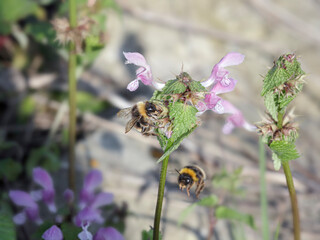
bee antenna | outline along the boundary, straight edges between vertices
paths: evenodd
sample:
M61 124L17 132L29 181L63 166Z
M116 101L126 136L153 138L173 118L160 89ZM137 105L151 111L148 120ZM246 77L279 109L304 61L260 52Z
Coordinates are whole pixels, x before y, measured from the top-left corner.
M180 175L180 172L176 169L175 169L178 174Z

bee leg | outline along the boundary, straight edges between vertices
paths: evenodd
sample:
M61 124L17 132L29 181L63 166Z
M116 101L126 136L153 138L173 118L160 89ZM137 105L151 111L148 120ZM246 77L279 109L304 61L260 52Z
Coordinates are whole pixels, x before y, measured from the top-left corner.
M199 196L205 185L203 180L202 180L198 182L197 187L195 193L196 193L196 197L199 198Z
M189 189L191 188L187 187L187 189L186 189L188 197L190 197L190 194Z

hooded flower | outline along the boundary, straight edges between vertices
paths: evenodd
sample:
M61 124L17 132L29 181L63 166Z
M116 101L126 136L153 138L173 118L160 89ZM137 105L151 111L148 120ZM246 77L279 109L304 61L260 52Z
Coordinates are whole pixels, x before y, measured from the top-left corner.
M85 176L83 187L80 193L80 199L79 206L81 210L83 208L94 199L95 195L95 191L101 184L103 180L103 178L101 172L97 170L93 169Z
M101 215L100 207L110 204L113 200L113 194L104 192L101 192L97 194L95 192L96 188L102 183L102 175L100 171L96 170L91 170L85 178L83 188L80 194L80 208L81 208L80 212L76 215L75 220L75 224L80 227L88 226L93 222L102 223L104 220Z
M63 236L62 232L58 226L54 225L48 229L43 233L42 238L45 240L63 240Z
M50 211L54 213L56 212L56 207L54 202L55 192L52 179L48 172L40 167L38 167L33 169L33 178L34 182L35 182L43 188L41 191L41 198L47 205Z
M237 82L235 79L229 77L229 73L224 67L241 64L244 59L244 55L237 53L232 52L227 54L226 56L221 59L219 63L214 66L210 76L207 80L201 83L204 87L209 88L210 92L205 96L204 102L199 101L196 107L200 113L202 113L207 110L211 110L219 114L225 114L223 113L232 114L228 118L223 130L224 134L229 134L233 129L235 127L243 127L251 132L257 128L245 121L242 113L235 107L229 102L225 100L218 96L219 94L229 92L233 90Z
M121 234L121 233L116 230L116 229L112 227L108 227L106 228L100 228L94 237L94 240L124 240L124 238Z
M139 81L146 85L153 85L156 89L160 89L164 87L164 84L156 82L153 79L151 70L150 65L148 65L143 55L139 53L135 52L123 52L124 55L127 60L125 63L128 64L133 64L139 67L136 72L136 79L129 83L127 87L128 91L135 91L139 86Z
M9 195L10 199L18 206L24 207L23 211L14 216L13 220L16 224L20 225L25 223L27 217L29 220L34 221L38 224L39 224L43 223L39 216L39 211L37 203L33 200L30 194L26 192L18 190L10 190Z

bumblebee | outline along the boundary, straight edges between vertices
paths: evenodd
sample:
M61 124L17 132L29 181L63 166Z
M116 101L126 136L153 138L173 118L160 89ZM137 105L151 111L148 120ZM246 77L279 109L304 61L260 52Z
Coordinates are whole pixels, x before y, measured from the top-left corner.
M193 165L189 165L182 168L180 171L176 170L179 173L178 180L179 187L182 191L185 187L187 192L188 196L190 196L190 192L189 192L192 186L193 186L195 182L197 185L195 192L196 193L196 197L199 198L199 195L203 189L205 184L206 175L204 171L198 166Z
M162 102L158 101L146 101L144 102L139 102L133 106L128 108L123 109L118 112L118 117L127 117L131 115L131 119L126 123L125 133L129 132L133 127L144 135L147 136L153 135L153 136L157 135L155 131L156 128L166 128L170 121L168 114L168 109Z

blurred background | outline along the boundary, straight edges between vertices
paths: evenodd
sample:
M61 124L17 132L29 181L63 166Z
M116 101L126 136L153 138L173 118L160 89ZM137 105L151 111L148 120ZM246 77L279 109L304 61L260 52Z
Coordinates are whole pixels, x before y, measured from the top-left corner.
M76 159L77 183L80 187L83 176L92 167L98 168L104 175L103 189L114 194L116 203L127 208L123 223L125 239L141 239L141 231L152 226L157 194L160 166L156 162L162 152L155 137L145 137L134 131L124 134L125 120L115 117L118 110L150 98L154 90L142 84L136 92L128 92L126 85L135 78L136 67L124 64L125 60L122 52L141 52L150 65L154 77L164 81L175 78L182 70L187 72L195 79L200 80L208 78L214 65L228 52L239 52L247 56L241 65L228 68L231 77L238 80L235 90L222 96L241 110L250 123L260 122L265 110L260 94L263 77L281 54L293 52L297 55L307 76L304 90L293 102L300 128L300 136L296 145L302 157L291 163L299 204L303 240L319 239L320 207L319 147L320 91L319 75L320 37L320 0L286 1L248 0L244 1L224 0L166 0L158 1L136 0L99 0L89 9L85 0L78 0L78 17L89 16L95 20L93 31L98 38L88 38L85 42L84 52L78 57L77 78L77 105L78 109ZM40 165L52 173L58 190L67 187L68 106L67 50L56 41L55 33L50 22L56 17L67 16L67 5L66 1L50 0L29 1L12 0L0 2L0 167L2 202L6 201L6 191L16 188L30 189L30 169ZM261 224L258 149L258 134L237 129L229 135L222 134L221 130L227 116L207 112L201 116L202 125L195 130L172 155L169 163L162 222L163 239L261 239ZM178 227L179 214L197 200L178 190L176 170L188 164L197 164L207 172L207 182L202 197L215 193L224 204L254 217L256 228L252 228L243 223L212 219L207 207L196 207ZM271 237L280 228L279 239L292 239L291 205L283 173L274 171L270 152L267 151L267 181L268 209Z

